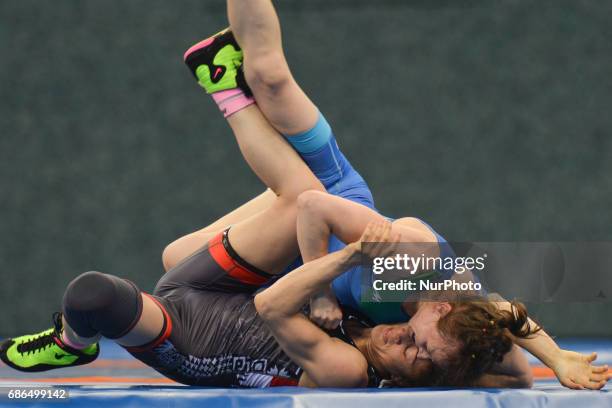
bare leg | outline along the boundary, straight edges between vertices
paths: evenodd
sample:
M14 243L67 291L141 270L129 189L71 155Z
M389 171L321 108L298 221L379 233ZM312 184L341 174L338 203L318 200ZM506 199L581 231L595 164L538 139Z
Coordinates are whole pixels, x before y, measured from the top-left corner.
M77 348L84 348L96 342L103 336L111 339L124 346L142 346L160 337L164 326L164 314L160 306L153 298L141 292L132 282L115 276L93 271L80 274L68 284L64 294L62 303L63 319L63 327L62 338L67 345Z
M318 109L297 84L290 71L282 49L281 32L278 17L270 0L228 0L228 16L231 28L237 40L244 52L244 66L246 78L264 115L279 132L285 135L292 135L311 129L316 123L318 119Z
M335 196L318 192L305 192L299 197L298 204L297 230L300 253L305 262L315 260L328 254L329 235L333 234L346 243L354 242L360 238L368 223L385 220L385 218L371 209L351 201ZM311 299L311 319L324 328L331 329L337 327L343 317L332 290L331 286ZM393 231L400 234L403 242L436 242L435 237L424 224L417 220L408 218L394 221L392 227Z
M254 171L264 183L279 196L269 209L235 225L230 232L230 240L236 251L248 262L259 268L272 273L281 272L288 263L298 255L295 225L297 213L296 202L298 196L312 186L315 190L325 191L322 185L295 151L271 126L257 106L251 106L228 118L244 157Z
M265 192L256 197L202 229L184 236L174 241L165 248L162 255L162 259L165 271L172 269L176 265L199 249L215 235L229 227L247 219L269 208L273 204L276 199L276 195L270 190L266 190Z
M164 319L163 314L158 305L147 296L141 294L143 303L143 307L142 314L138 322L130 332L124 336L115 340L118 344L129 347L136 346L140 346L149 343L159 336L163 325ZM101 337L100 333L94 337L87 338L81 337L70 327L65 318L63 318L64 338L74 345L79 345L86 346L98 342Z
M93 337L82 337L75 333L73 329L69 325L64 316L62 316L62 325L64 330L63 333L64 340L68 340L71 345L78 346L87 346L95 343L99 341L103 337L99 334Z
M237 208L214 222L208 226L198 231L200 233L217 233L224 230L228 227L244 220L269 208L273 204L277 197L275 193L272 190L268 189L266 191Z
M256 105L252 105L229 117L228 121L233 131L243 156L251 168L264 184L274 191L279 198L296 201L299 194L310 189L324 191L323 186L295 151L271 125Z
M141 318L132 330L124 336L116 340L117 343L126 346L139 346L151 342L158 336L163 327L164 317L160 307L147 296L141 294L143 302L143 308Z
M278 197L273 199L271 193L256 203L252 203L231 216L225 217L203 231L192 234L171 245L164 253L164 263L166 268L171 267L202 246L211 235L218 232L217 227L223 227L237 221L230 233L230 239L236 251L248 262L271 273L280 272L298 254L295 228L296 206L297 197L303 192L310 189L325 191L323 186L295 151L271 125L261 112L258 106L252 105L230 116L228 122L233 131L244 158L256 174L274 193Z
M279 273L298 253L296 228L297 198L302 192L309 190L325 191L323 186L293 149L275 129L287 134L298 133L311 128L318 120L318 112L316 108L294 81L288 69L280 43L280 31L277 18L269 0L253 0L238 2L230 0L228 6L233 11L236 4L242 9L240 13L230 13L232 25L239 39L255 34L244 44L247 76L262 109L266 111L267 120L257 106L251 106L229 117L228 121L235 135L243 156L256 174L277 196L274 201L266 199L248 208L233 213L206 228L200 235L214 233L216 229L238 221L229 234L234 249L248 262L272 273ZM142 296L143 304L142 314L138 322L130 332L116 341L120 344L130 346L146 344L158 336L163 326L163 314L158 305L146 296ZM73 343L88 344L95 341L100 337L84 338L78 336L65 321L65 336ZM256 30L256 25L260 25L265 22L263 30ZM199 236L190 245L199 245ZM185 252L193 252L187 245ZM271 41L260 41L267 36ZM252 13L245 21L240 19Z

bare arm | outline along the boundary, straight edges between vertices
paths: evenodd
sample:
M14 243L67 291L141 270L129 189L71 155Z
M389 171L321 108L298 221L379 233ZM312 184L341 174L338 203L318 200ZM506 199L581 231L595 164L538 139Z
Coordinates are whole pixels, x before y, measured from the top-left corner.
M342 198L325 193L313 191L309 191L301 194L298 200L298 217L297 221L298 239L302 256L305 262L315 259L327 254L329 237L332 233L344 242L353 242L359 239L369 222L385 221L384 217L369 208Z
M363 386L367 384L367 362L364 356L355 348L330 337L300 313L302 307L312 295L319 291L348 268L359 263L364 255L370 258L378 256L387 256L395 251L394 245L397 241L397 234L391 233L391 224L387 222L368 225L359 241L351 244L339 251L308 263L286 275L269 288L255 296L255 305L260 315L268 324L278 342L289 357L303 368L311 381L320 386ZM361 242L385 243L385 245L372 245L362 249Z
M514 343L528 351L548 367L552 369L562 385L572 389L601 389L606 383L608 379L608 366L595 366L591 364L596 360L597 354L585 355L566 350L562 350L556 343L543 329L527 338L514 338ZM511 311L511 306L509 302L497 302L497 306L503 310ZM537 327L536 323L529 319L529 324L533 327Z
M566 350L561 349L551 337L545 332L541 330L530 338L515 338L515 343L527 350L555 372L555 374L562 385L572 389L601 389L606 383L608 379L608 365L596 366L591 364L596 360L596 352L590 355L586 355Z
M325 193L319 194L313 191L300 194L298 201L298 209L297 232L300 252L305 263L325 256L328 252L329 239L332 232L344 242L352 242L359 238L369 221L385 220L384 218L367 207ZM343 317L330 284L311 297L310 304L310 319L324 329L335 329Z
M272 126L285 135L293 135L311 129L318 120L319 112L317 108L295 81L291 73L282 48L281 29L278 17L271 0L228 0L228 17L232 31L244 52L244 63L245 77L253 92L260 108Z
M328 252L329 235L333 234L346 243L355 241L359 239L368 225L373 222L388 222L386 218L368 207L343 198L319 191L308 191L301 194L298 199L298 211L297 226L300 251L305 262L321 257ZM411 243L437 242L435 236L423 223L413 219L403 219L392 222L392 231L399 235L400 242Z
M495 366L488 372L480 377L473 385L477 387L502 388L531 388L533 381L532 370L526 357L522 351L518 346L514 345L510 352L505 355L503 361Z
M608 379L608 366L597 366L591 365L596 358L596 354L586 355L560 349L554 340L542 329L526 338L513 337L514 345L511 351L505 355L502 363L495 365L492 369L477 380L473 385L484 387L530 387L533 382L531 370L527 360L518 346L528 351L554 371L561 384L571 389L601 389L606 383ZM508 311L512 311L511 304L505 301L497 301L498 308ZM529 325L533 328L537 327L536 323L529 319Z
M290 358L304 369L308 379L317 386L334 387L347 387L364 386L367 382L367 362L357 349L330 337L300 313L302 307L314 293L318 292L334 278L356 262L358 256L353 246L348 246L343 250L306 264L282 278L269 288L255 296L255 305L260 315L267 323L280 345Z
M359 238L369 223L374 222L386 222L386 218L366 206L339 197L316 191L309 191L301 194L298 200L298 208L297 231L301 255L306 262L325 256L328 252L329 237L332 233L344 242L353 242ZM338 306L333 292L330 287L325 287L311 298L311 319L320 326L329 329L336 328L342 318L342 314ZM399 220L393 223L393 231L399 234L401 242L427 242L434 238L429 230L421 223L417 222L412 225L407 225Z
M261 315L265 316L266 320L277 320L299 314L303 306L314 294L319 292L325 287L336 277L352 266L357 265L360 260L359 252L355 245L349 245L343 249L313 261L306 263L299 268L289 273L280 279L270 287L255 296L255 303Z
M268 189L266 191L220 218L209 225L197 231L184 236L170 243L164 250L162 256L163 267L166 272L177 265L186 258L198 250L211 238L225 229L267 209L276 201L276 195L272 190Z

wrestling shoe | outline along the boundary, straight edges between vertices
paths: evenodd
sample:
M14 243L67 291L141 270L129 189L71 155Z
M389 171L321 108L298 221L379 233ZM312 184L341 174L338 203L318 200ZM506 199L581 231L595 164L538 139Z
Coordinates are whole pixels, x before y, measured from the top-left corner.
M62 313L53 313L54 327L42 332L6 340L0 346L0 359L9 366L17 370L27 372L37 372L60 368L76 366L89 363L96 359L99 353L99 344L93 344L82 350L78 350L68 346L63 343L60 336L62 329Z
M246 82L242 68L243 60L243 53L235 39L232 32L228 28L203 41L196 44L187 50L184 55L184 61L198 81L201 87L205 89L209 94L231 89L240 88L248 96L253 95Z

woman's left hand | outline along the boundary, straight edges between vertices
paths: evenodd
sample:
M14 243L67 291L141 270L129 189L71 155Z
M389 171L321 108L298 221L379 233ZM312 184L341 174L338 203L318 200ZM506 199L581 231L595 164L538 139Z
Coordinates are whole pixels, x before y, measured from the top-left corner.
M566 350L560 350L560 356L552 368L561 384L571 389L586 389L599 390L605 386L609 378L607 365L601 366L591 365L597 358L596 352L590 355L586 355Z

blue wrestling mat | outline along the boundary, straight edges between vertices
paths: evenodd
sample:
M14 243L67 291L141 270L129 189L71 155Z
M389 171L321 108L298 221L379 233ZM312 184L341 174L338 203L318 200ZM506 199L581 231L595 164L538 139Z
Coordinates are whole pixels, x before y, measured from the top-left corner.
M485 389L438 389L324 390L313 390L290 387L246 390L201 388L178 385L168 380L129 356L126 352L112 343L103 343L100 358L88 366L65 369L46 373L30 374L18 373L0 364L0 406L18 406L39 407L60 406L83 407L185 407L189 408L236 407L268 408L293 407L332 407L336 408L375 407L391 408L395 407L460 408L485 407L489 408L500 407L520 408L529 407L589 408L594 407L612 407L612 388L609 384L601 391L572 391L561 386L552 376L552 372L532 361L536 384L532 390ZM581 352L598 352L600 364L612 364L612 341L568 341L559 341L562 347ZM11 390L25 390L30 387L67 391L69 398L65 400L51 399L25 400L9 399L8 394Z

